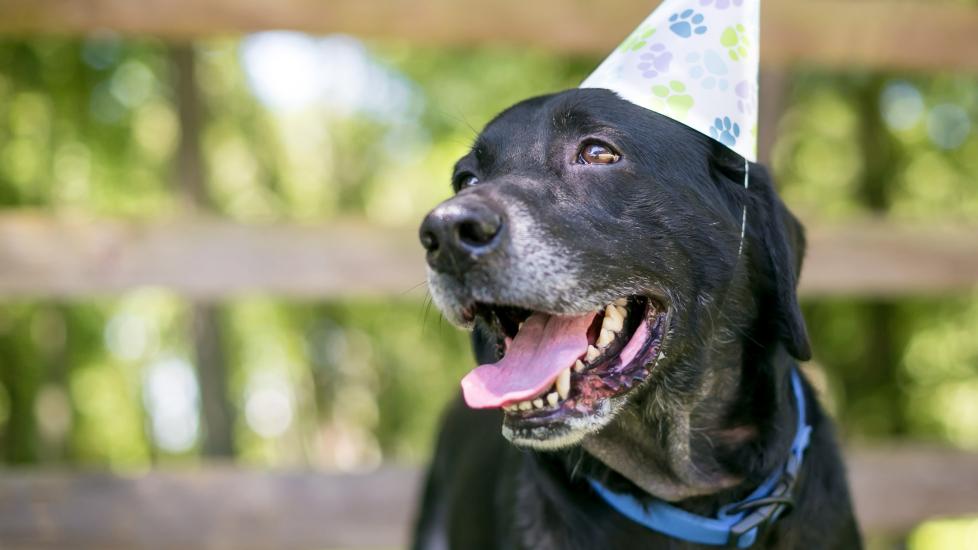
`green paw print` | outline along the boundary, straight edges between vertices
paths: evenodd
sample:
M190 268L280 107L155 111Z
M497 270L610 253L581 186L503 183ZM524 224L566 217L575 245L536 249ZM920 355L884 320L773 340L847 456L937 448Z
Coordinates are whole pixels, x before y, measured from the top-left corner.
M647 40L655 34L656 28L643 27L638 29L623 42L620 49L623 53L637 51L644 47L647 43Z
M746 28L741 24L726 28L722 34L720 39L721 45L728 49L729 56L734 62L744 58L748 55L748 48L751 44L746 34Z
M690 95L686 94L686 85L679 81L674 80L669 82L669 86L661 85L656 85L652 89L657 110L663 111L667 111L679 120L685 119L694 104L694 98Z

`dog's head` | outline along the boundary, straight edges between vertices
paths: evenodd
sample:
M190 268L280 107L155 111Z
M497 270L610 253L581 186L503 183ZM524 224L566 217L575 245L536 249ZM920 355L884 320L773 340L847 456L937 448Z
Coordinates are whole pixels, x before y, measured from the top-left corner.
M496 354L462 380L466 400L472 407L505 409L503 432L515 444L543 450L572 446L628 410L648 417L658 407L688 404L701 397L717 355L749 353L741 344L746 333L755 344L781 346L798 359L809 356L807 337L794 292L803 246L800 226L777 199L762 168L750 166L750 189L744 189L745 162L719 143L675 121L622 100L610 91L581 89L523 101L494 118L454 169L454 196L436 207L424 220L419 236L427 252L429 290L436 304L453 324L475 329L478 339L490 342ZM742 217L746 205L747 231L742 236Z

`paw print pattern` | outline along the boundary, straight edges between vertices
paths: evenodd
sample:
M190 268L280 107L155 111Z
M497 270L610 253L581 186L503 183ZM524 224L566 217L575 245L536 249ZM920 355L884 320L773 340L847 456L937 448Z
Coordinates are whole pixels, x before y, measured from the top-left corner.
M728 9L731 5L738 6L742 5L743 0L700 0L700 6L708 6L712 4L718 10L724 10Z
M729 86L728 76L729 70L727 63L719 52L712 50L707 50L701 54L696 52L689 53L686 58L686 63L689 68L689 76L694 80L698 81L700 86L706 90L718 89L725 92Z
M714 124L710 129L710 135L715 139L733 149L741 132L739 124L733 123L729 117L715 119Z
M637 66L644 78L653 78L668 71L673 58L673 54L667 50L666 46L660 43L656 43L649 47L647 53L643 53L640 57L641 62Z
M727 48L730 57L734 62L745 58L748 54L748 49L750 42L746 34L746 28L741 24L726 28L722 34L720 39L721 45Z
M688 9L681 12L674 13L669 19L671 29L675 34L683 38L688 38L694 34L704 34L707 30L707 26L703 24L705 19L703 14L696 12L692 9Z
M734 89L736 95L738 99L737 102L738 110L742 113L750 115L754 113L757 99L755 86L751 85L751 82L745 80L736 85Z
M664 85L659 85L653 86L652 91L655 97L654 101L658 110L665 110L679 120L685 119L695 102L693 97L686 93L686 85L680 81L672 80L668 86Z
M647 41L655 34L656 28L641 27L632 33L623 43L619 49L624 53L638 51L647 45Z

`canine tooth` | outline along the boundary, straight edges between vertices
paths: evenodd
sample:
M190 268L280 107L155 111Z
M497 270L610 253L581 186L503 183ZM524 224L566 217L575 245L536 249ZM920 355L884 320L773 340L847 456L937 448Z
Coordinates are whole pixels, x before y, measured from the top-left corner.
M587 350L586 357L586 361L591 362L600 355L600 351L593 345L589 345Z
M602 329L598 338L596 344L598 348L604 348L614 340L614 332L606 329Z
M544 402L542 398L538 398L532 401L532 403L535 408L543 408L544 404Z
M584 371L585 370L585 366L583 362L579 359L577 359L573 367L574 371L578 373L580 373Z
M614 333L622 330L623 326L623 318L615 316L605 316L602 325L602 329L610 331Z
M623 319L627 317L627 310L625 306L617 306L616 304L615 309L622 318Z
M556 406L559 400L559 396L557 392L552 392L548 394L547 393L546 399L550 406Z
M521 411L527 411L533 408L532 402L528 401L523 401L518 404L518 409Z
M566 399L569 394L571 373L569 368L562 371L558 377L556 382L557 392L562 399Z
M621 306L622 307L627 306L628 301L627 298L619 298L614 301L613 304L617 306Z
M606 307L605 312L605 319L612 317L622 319L623 321L624 317L616 305L611 304Z

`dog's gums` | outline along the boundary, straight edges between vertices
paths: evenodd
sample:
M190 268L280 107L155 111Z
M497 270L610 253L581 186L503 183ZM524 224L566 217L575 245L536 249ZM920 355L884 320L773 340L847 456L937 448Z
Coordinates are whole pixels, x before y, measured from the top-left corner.
M600 311L579 316L555 316L514 307L477 304L468 313L496 338L498 363L478 366L462 382L466 400L473 408L500 408L505 411L504 432L514 442L535 446L544 441L554 442L580 438L603 425L626 400L626 394L646 379L661 354L667 318L665 307L645 297L619 298Z

